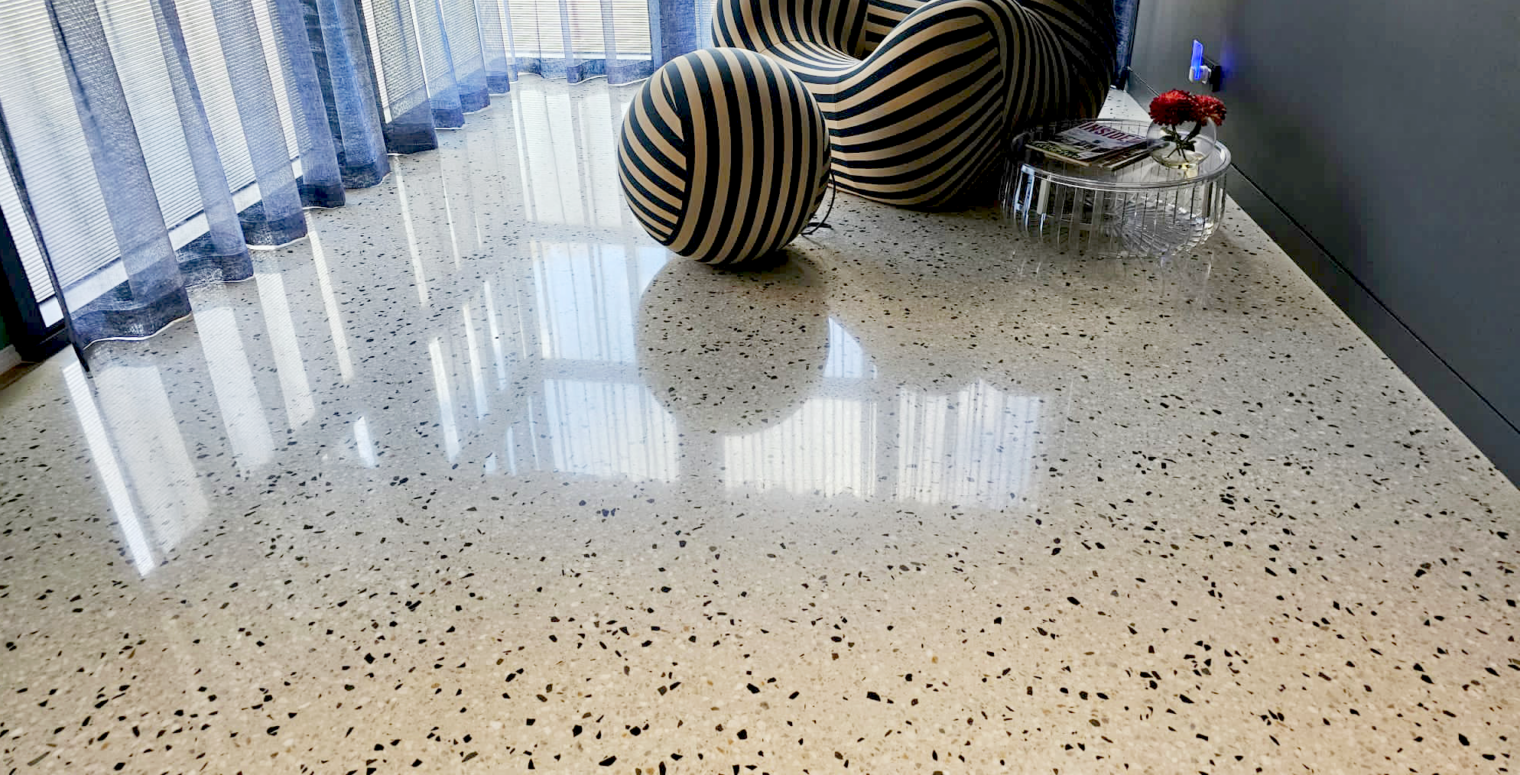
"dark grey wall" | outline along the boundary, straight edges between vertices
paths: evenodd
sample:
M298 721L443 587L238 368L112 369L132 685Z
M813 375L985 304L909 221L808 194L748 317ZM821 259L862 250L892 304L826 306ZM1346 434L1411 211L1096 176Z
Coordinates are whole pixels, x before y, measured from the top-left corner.
M1520 483L1520 147L1520 0L1141 0L1129 89L1144 101L1156 91L1185 87L1191 41L1197 37L1226 70L1220 96L1230 111L1219 137L1231 148L1244 181L1232 193L1327 292L1512 479Z

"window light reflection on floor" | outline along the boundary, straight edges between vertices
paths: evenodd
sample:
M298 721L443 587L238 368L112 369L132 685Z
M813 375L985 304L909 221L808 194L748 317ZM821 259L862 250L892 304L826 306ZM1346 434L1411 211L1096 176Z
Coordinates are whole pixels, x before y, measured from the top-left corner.
M296 429L308 422L315 415L315 406L290 307L288 292L281 273L275 270L271 259L260 257L255 266L255 280L282 393L285 403L290 428Z
M273 457L274 441L234 311L222 285L206 285L191 290L196 312L195 323L213 390L233 455L243 470L249 472L268 463Z
M88 381L78 363L64 365L62 371L72 404L79 419L91 455L101 475L108 500L122 530L134 567L141 576L147 576L155 567L155 561L138 513L133 504L126 480L107 433Z
M453 396L448 378L441 340L435 336L429 343L429 351L435 390L439 409L441 426L444 437L445 453L449 462L454 462L459 455L461 444L455 411Z
M543 383L548 427L546 431L552 444L554 470L606 477L624 477L635 480L675 481L678 471L678 438L675 423L644 386L630 383L547 380Z
M1008 395L980 380L952 395L931 396L908 390L899 392L896 413L898 418L897 449L898 460L895 496L896 500L1002 508L1017 502L1034 503L1033 454L1041 417L1042 401L1038 398Z

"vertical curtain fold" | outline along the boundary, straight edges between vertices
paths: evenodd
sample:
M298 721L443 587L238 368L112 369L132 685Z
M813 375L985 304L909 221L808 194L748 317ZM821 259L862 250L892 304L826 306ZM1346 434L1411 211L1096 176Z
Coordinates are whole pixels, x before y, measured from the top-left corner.
M344 187L362 188L378 184L390 171L368 56L354 0L303 0L306 34L316 69L316 88L320 89L328 128L334 141L336 157Z
M244 280L253 275L252 264L233 203L227 179L193 71L177 10L173 0L151 0L159 39L174 95L207 224L207 233L188 244L181 252L213 263L226 281Z
M502 0L479 0L478 4L483 62L486 73L488 91L497 94L504 94L510 91L511 82L517 78L513 63L516 57L513 49L511 21Z
M364 26L366 46L371 62L375 64L377 101L382 107L382 129L386 147L391 153L404 154L430 150L438 146L426 74L422 61L422 53L410 0L362 0L361 22Z
M438 0L458 88L463 113L471 113L484 109L490 105L479 23L475 0Z
M709 0L659 0L650 4L650 20L653 67L659 67L677 57L699 48L700 35L697 20L697 2L705 2Z
M1137 20L1139 0L1113 0L1114 14L1116 24L1117 46L1114 76L1115 83L1121 83L1130 64Z
M236 106L254 173L260 201L239 213L249 245L274 246L290 242L305 236L306 228L302 204L291 165L292 158L275 98L274 85L265 56L253 7L247 0L210 0L232 88L237 97Z
M439 128L458 128L464 125L464 111L446 29L443 20L440 0L411 0L412 10L421 47L422 59L435 126Z
M321 90L301 0L268 0L279 54L284 64L285 92L290 102L296 138L296 155L300 158L301 174L296 182L302 205L309 207L339 207L345 203L344 185L339 171L333 136L328 126L326 106Z
M74 102L120 254L124 282L103 281L112 287L96 298L84 299L91 285L103 282L93 275L56 290L66 299L79 340L86 342L108 337L114 331L126 336L146 336L192 311L157 198L151 194L153 186L96 4L93 0L48 0L47 8Z

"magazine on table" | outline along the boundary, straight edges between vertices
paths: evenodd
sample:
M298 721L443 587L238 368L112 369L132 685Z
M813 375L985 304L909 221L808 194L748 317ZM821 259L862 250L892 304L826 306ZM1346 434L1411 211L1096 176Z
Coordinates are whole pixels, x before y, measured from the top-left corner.
M1151 147L1152 140L1099 122L1087 122L1062 131L1049 140L1033 140L1027 146L1050 158L1080 166L1099 166L1116 169L1142 158Z

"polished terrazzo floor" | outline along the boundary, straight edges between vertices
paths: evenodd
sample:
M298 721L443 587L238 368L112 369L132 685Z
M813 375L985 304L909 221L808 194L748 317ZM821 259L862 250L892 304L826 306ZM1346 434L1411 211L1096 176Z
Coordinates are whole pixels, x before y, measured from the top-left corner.
M734 276L672 258L637 230L618 195L611 137L631 89L526 81L431 153L395 159L396 175L337 210L311 213L312 239L258 255L255 281L195 291L196 316L148 342L97 345L90 376L61 354L0 393L0 771L57 772L1090 773L1511 772L1520 735L1520 495L1238 210L1202 252L1173 262L1076 260L1020 246L991 211L925 216L840 196L829 229L798 241L783 266Z

